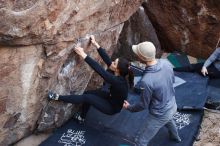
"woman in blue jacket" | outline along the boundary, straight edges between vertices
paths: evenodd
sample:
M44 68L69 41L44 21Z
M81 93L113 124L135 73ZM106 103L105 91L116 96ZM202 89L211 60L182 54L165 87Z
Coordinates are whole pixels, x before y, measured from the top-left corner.
M211 78L220 78L220 47L218 48L216 48L216 49L209 57L205 62L206 63L202 63L192 64L188 66L184 67L182 67L174 68L174 71L178 71L191 72L196 72L203 75L203 76L207 76Z

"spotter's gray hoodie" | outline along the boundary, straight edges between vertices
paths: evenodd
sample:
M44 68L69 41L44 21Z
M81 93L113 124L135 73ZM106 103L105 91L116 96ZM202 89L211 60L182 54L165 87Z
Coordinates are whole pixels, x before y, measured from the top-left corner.
M155 65L146 67L144 72L145 72L142 78L137 84L138 88L142 90L140 102L133 105L128 106L128 110L132 112L137 112L142 110L146 108L148 108L150 113L156 116L158 116L163 115L166 111L170 109L174 106L176 106L176 103L174 90L173 86L174 80L174 74L173 69L168 61L167 61L163 59L159 59Z

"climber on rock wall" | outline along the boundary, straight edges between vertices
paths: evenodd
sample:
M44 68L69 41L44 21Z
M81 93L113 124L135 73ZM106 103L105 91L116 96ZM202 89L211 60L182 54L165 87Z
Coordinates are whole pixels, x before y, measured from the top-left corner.
M133 75L131 71L129 69L129 64L130 64L127 60L123 58L118 58L114 60L116 61L112 61L106 53L104 49L100 47L100 46L96 41L93 35L89 38L91 39L91 43L96 47L99 54L108 67L112 72L108 72L95 61L85 53L83 48L79 47L75 47L75 52L84 59L87 64L99 74L104 80L106 82L110 85L108 91L106 90L98 89L96 90L86 91L81 95L59 95L50 91L49 91L48 95L48 99L51 100L55 100L62 101L75 104L83 103L82 111L80 115L77 119L83 122L89 109L90 105L94 106L95 108L104 113L110 115L116 114L116 113L120 112L123 106L123 102L127 99L129 86L133 86Z

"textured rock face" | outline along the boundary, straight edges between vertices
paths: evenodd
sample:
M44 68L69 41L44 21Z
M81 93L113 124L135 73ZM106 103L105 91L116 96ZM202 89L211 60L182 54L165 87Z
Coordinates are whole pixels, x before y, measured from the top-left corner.
M123 56L124 57L135 60L135 56L133 52L132 51L132 45L140 43L140 42L149 41L153 42L154 44L157 49L157 56L160 56L161 52L160 42L158 40L157 35L154 28L151 23L147 16L143 7L141 7L143 6L139 7L138 11L131 16L130 19L125 22L122 32L121 32L117 46L117 50L114 52L113 57Z
M142 1L120 0L102 0L98 1L92 0L88 1L58 0L38 0L6 1L2 0L0 3L0 65L0 102L0 145L8 145L13 143L32 132L36 128L40 131L59 126L70 117L75 109L72 105L54 101L48 102L46 98L47 91L50 89L62 94L69 94L70 91L74 91L79 94L84 91L92 76L93 72L89 66L80 58L73 53L72 45L77 41L80 41L86 52L98 61L100 60L96 52L89 43L88 34L94 34L102 46L105 47L108 53L112 54L114 46L115 47L124 22L137 10Z
M162 48L169 50L175 50L184 52L188 53L193 56L200 57L206 57L214 50L218 40L220 36L220 4L219 0L212 0L208 1L204 0L190 1L183 1L177 0L173 1L165 0L148 0L144 5L147 11L147 14L153 24L157 32Z
M8 145L8 142L12 142L31 132L35 127L35 122L37 121L42 105L39 101L37 94L37 88L39 83L39 79L37 73L39 70L37 65L40 61L40 57L42 52L42 46L36 45L37 46L17 47L1 47L0 50L1 57L0 58L0 68L1 66L0 75L1 76L0 83L0 104L1 102L0 109L0 124L1 126L0 137L1 142L0 145ZM2 141L9 141L5 143Z
M16 1L13 2L9 1L4 1L0 3L0 7L2 7L0 11L0 21L5 23L0 23L0 42L10 44L18 44L27 45L37 43L42 43L42 42L51 44L60 41L69 41L75 38L82 37L89 33L101 32L114 26L119 24L128 19L128 16L134 12L135 12L137 5L140 5L140 0L136 1L126 0L109 0L111 1L103 0L97 1L93 0L85 1L61 0L26 0L22 2Z

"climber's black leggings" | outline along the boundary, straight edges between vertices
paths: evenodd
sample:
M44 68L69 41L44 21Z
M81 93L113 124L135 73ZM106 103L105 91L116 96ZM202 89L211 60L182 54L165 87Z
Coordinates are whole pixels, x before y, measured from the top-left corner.
M110 94L108 92L100 90L93 90L84 92L84 94L80 95L60 95L59 97L59 101L63 101L65 102L72 103L76 104L83 103L82 111L81 116L83 118L85 118L91 104L93 106L100 111L105 114L112 115L116 113L114 108L110 103L108 99Z
M188 66L182 67L178 67L173 69L174 71L187 72L196 72L200 74L201 75L202 75L201 70L203 66L204 63L198 63L196 64L192 64ZM208 71L208 75L206 76L209 76L211 78L220 78L220 72L212 63L207 69Z

